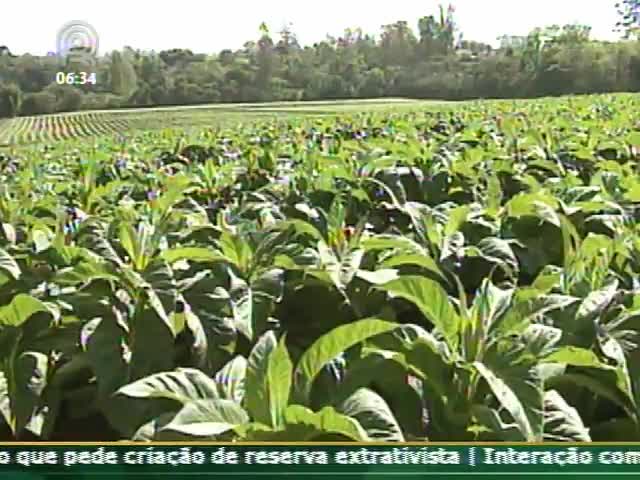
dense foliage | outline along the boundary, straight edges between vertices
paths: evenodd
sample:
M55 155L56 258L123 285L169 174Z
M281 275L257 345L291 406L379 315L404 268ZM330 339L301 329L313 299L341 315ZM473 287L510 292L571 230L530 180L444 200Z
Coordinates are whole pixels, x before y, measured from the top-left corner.
M158 132L83 144L24 149L18 157L0 157L0 410L7 437L79 440L131 439L348 440L640 440L640 350L637 343L640 315L640 190L640 99L632 94L524 102L479 103L433 111L374 113L299 121L277 120L201 132L192 138Z
M527 37L502 36L500 48L460 38L452 9L441 8L439 14L419 18L415 29L404 20L384 26L378 36L368 35L357 29L347 31L339 38L330 38L309 46L301 46L290 26L275 36L263 25L256 41L250 41L237 51L226 50L212 55L177 49L153 53L128 49L103 56L93 65L71 57L64 62L56 57L12 56L8 50L0 50L0 117L123 107L266 101L396 97L441 99L512 98L610 92L635 92L640 90L640 43L633 40L637 21L633 13L638 3L628 0L620 3L620 28L629 33L628 40L605 42L590 40L590 27L579 25L555 26L533 30ZM56 72L96 72L97 85L71 86L55 84Z

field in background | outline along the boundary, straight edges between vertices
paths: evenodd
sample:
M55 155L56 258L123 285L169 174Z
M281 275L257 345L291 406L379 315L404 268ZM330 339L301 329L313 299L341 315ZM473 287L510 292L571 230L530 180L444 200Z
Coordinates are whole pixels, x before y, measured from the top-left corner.
M224 104L117 110L108 110L22 117L0 121L0 146L8 146L35 143L41 143L107 135L131 133L144 130L154 130L167 128L190 129L240 122L245 122L271 116L283 116L300 117L333 115L380 111L391 109L399 111L448 103L446 102L423 101L404 99L365 100L302 102L280 102L256 104Z

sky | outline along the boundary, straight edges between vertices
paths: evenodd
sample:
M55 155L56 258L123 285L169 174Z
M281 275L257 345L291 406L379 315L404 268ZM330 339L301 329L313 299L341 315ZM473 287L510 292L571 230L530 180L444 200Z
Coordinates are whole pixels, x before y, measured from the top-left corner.
M80 20L90 23L99 34L99 54L129 46L137 49L158 51L171 48L188 48L198 53L214 53L226 48L238 49L248 40L257 39L259 26L264 21L274 33L286 24L291 24L301 44L305 45L323 40L328 35L338 36L348 27L361 27L365 33L378 34L382 25L405 19L416 30L418 17L437 13L438 0L323 0L316 2L292 0L246 1L183 0L154 2L143 0L112 0L105 2L94 0L64 0L57 2L38 0L5 0L0 18L0 45L7 45L14 54L44 55L56 49L56 37L61 27L70 20ZM496 39L502 34L525 35L535 27L556 24L580 23L592 26L593 38L614 39L618 37L613 31L617 18L614 0L452 0L456 10L456 21L465 39L497 44Z

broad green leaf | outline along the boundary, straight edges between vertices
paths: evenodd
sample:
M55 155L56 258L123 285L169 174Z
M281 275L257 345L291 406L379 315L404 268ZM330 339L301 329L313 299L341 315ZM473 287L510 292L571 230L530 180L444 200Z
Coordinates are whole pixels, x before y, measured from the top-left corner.
M339 274L339 286L345 286L349 285L359 269L365 252L361 248L350 252L341 259Z
M19 327L27 321L30 317L39 312L54 313L49 306L37 299L31 296L23 294L19 294L14 297L9 305L0 308L0 327Z
M361 241L361 246L367 251L377 250L396 249L405 252L409 252L415 254L427 254L426 250L419 244L407 237L395 235L381 234L366 238Z
M246 387L245 404L248 411L254 421L264 424L274 426L271 424L272 418L272 406L270 403L270 395L269 388L270 358L273 353L278 347L278 342L273 331L269 331L260 338L252 349L247 361L246 378Z
M147 301L151 307L169 330L174 337L179 333L179 332L170 314L165 308L159 295L151 288L146 290L147 297Z
M59 270L56 274L54 280L57 284L64 285L75 285L88 283L95 280L102 279L113 282L119 281L118 277L109 271L107 264L90 261L84 261L74 266Z
M328 277L330 283L340 290L344 288L345 284L342 283L341 264L333 249L323 241L319 241L317 247L317 249L320 261L320 270L318 278ZM313 271L309 271L309 273L313 273Z
M458 345L461 322L460 317L452 305L448 296L439 283L425 277L405 276L377 288L387 291L393 297L398 297L406 299L416 305L427 319L442 333L451 349L456 350Z
M609 400L624 409L627 415L633 417L637 415L637 406L631 390L630 381L625 372L609 367L611 368L586 368L577 370L577 372L569 372L562 375L561 379L578 388L583 387L600 396Z
M298 405L290 405L285 412L285 422L287 430L297 427L293 431L297 433L297 438L292 438L293 441L311 441L316 437L331 434L336 434L344 436L353 440L362 442L371 440L364 429L358 421L345 415L338 413L333 407L325 407L318 412L314 412L308 408Z
M252 290L273 300L279 302L282 298L284 287L284 278L285 274L284 270L277 268L271 268L260 275L251 282L251 286Z
M171 422L177 412L166 412L144 424L132 435L132 441L137 442L148 442L158 440L158 436L162 434L163 428Z
M250 247L246 241L241 237L237 235L233 235L225 231L220 237L219 242L220 247L224 256L242 272L247 270L253 255Z
M555 208L544 202L538 201L533 202L534 211L538 217L555 226L561 229L561 216L553 209Z
M89 363L97 379L99 395L101 399L107 398L128 381L128 365L123 346L123 341L126 336L126 331L118 321L117 312L115 317L110 317L93 319L83 326L81 334L81 345L86 350Z
M120 225L119 232L119 241L129 257L132 263L137 269L142 267L139 264L139 257L142 252L139 251L139 244L136 232L133 226L129 223L124 222Z
M179 261L185 260L195 262L210 262L223 261L224 257L212 250L200 247L185 247L181 248L176 248L163 251L159 256L168 263L173 264Z
M544 357L552 352L562 337L562 331L561 329L541 324L531 324L523 333L523 338L529 350L537 357Z
M172 269L167 263L161 260L155 259L146 268L143 274L144 280L150 288L145 288L149 302L155 312L163 321L170 330L174 336L181 332L173 321L171 314L175 311L176 303L180 298L177 290L177 286Z
M563 216L561 218L561 229L563 240L564 267L568 266L570 261L574 258L575 254L580 242L580 236L572 222L567 217Z
M513 297L515 290L513 289L504 290L495 286L490 280L485 279L480 287L474 300L471 311L477 318L478 325L473 326L477 329L484 331L499 331L502 325L501 321L512 304Z
M13 429L13 415L11 407L10 395L8 382L6 376L4 372L0 371L0 413L3 417L7 425L11 426Z
M487 181L487 208L490 215L495 216L497 215L500 209L504 195L501 186L499 179L496 175L491 175Z
M488 433L493 436L497 435L500 440L506 442L522 442L524 438L519 429L517 424L505 422L501 417L500 412L495 409L482 405L476 404L471 407L470 411L474 424L468 428L468 431L478 434Z
M618 291L618 282L615 281L604 289L592 292L583 300L576 314L576 320L579 322L585 321L593 318L599 315L611 303Z
M253 314L254 298L254 292L246 283L242 282L242 284L238 283L232 285L230 294L233 298L233 315L237 329L241 333L250 341L254 341Z
M398 278L398 274L397 270L393 269L381 269L374 271L358 270L356 276L364 280L373 285L381 285L389 282Z
M448 212L448 219L444 229L444 233L445 237L448 237L459 231L460 229L468 219L471 212L471 206L467 205L463 205L455 208Z
M308 222L301 220L294 219L290 219L282 223L281 229L292 228L295 232L301 235L308 235L316 241L324 241L323 235L318 229Z
M231 297L232 301L234 318L238 331L244 335L249 341L254 341L254 292L244 280L236 276L229 269L229 273L231 280L231 284L229 293Z
M413 342L406 354L406 360L414 369L428 386L432 394L432 400L446 408L446 405L456 400L452 396L451 388L455 370L452 359L446 347L446 344L437 340L429 333L426 332Z
M542 385L537 384L535 376L535 370L524 365L523 368L513 368L516 366L506 366L505 373L511 374L509 378L494 371L481 362L474 362L473 365L478 372L485 380L504 409L508 411L524 437L529 442L541 441L542 433Z
M581 348L569 346L565 346L557 350L544 358L544 361L550 363L558 363L575 366L584 367L599 367L604 366L593 351Z
M58 417L61 409L63 397L63 392L61 388L49 387L49 383L47 387L40 396L36 409L25 427L26 432L43 440L49 440L52 434L59 424Z
M124 268L123 262L107 239L106 229L102 223L96 219L91 217L83 223L77 235L77 241L78 245L91 251L120 268Z
M17 239L16 231L15 229L11 224L3 222L0 222L0 230L4 235L4 236L9 243L14 244L16 243Z
M295 370L296 393L300 401L304 404L308 402L314 379L325 365L340 354L357 344L377 335L388 332L398 327L397 324L376 319L363 319L356 322L338 327L316 340L302 355Z
M545 391L544 400L544 435L545 441L558 442L591 442L589 430L584 424L577 410L569 405L561 395L556 390Z
M637 147L640 146L640 132L636 131L633 131L627 135L626 140L628 143Z
M40 253L45 251L50 248L51 244L51 236L50 232L39 229L35 229L32 233L32 238L34 243L35 251L36 253Z
M249 422L249 417L245 411L236 403L230 400L218 399L205 399L201 400L195 400L186 404L167 425L162 428L162 430L169 430L196 437L205 437L213 439L217 436L245 423Z
M515 291L513 304L501 322L501 326L505 332L518 327L537 317L549 312L557 310L561 310L579 301L578 298L568 296L551 294L544 294L543 291L533 288L529 289L525 288L520 288Z
M482 257L491 262L506 266L507 270L509 274L517 274L519 267L517 258L508 241L498 238L490 237L480 241L478 248L481 253Z
M393 413L384 399L379 395L370 389L362 388L355 392L340 405L339 410L342 413L357 420L370 438L374 441L395 442L405 442L403 433Z
M445 261L450 258L455 257L461 256L464 254L465 238L463 232L459 231L445 237L442 242L440 255L439 260L441 262Z
M128 337L128 348L131 354L129 374L129 381L137 380L154 374L173 370L175 365L174 357L176 346L175 334L173 329L174 315L163 320L158 314L161 303L155 295L155 309L146 309L138 313L132 323L132 330ZM172 324L171 330L167 325Z
M518 218L524 216L536 216L560 228L561 224L560 216L555 211L558 207L558 203L555 198L545 195L534 193L520 193L512 198L505 206L505 208L509 216Z
M383 268L392 268L407 265L417 265L435 274L446 283L447 280L435 261L429 256L425 254L397 254L384 261L379 265Z
M563 270L558 267L548 265L541 271L533 283L531 288L537 289L543 292L548 292L560 284L563 274Z
M218 390L216 382L198 369L180 368L170 372L164 372L152 375L129 384L119 389L116 393L122 395L135 398L164 398L174 400L184 404L197 400L216 398Z
M245 395L245 389L247 365L247 360L239 354L230 361L213 377L218 387L218 396L223 399L232 400L241 405Z
M45 354L37 352L25 352L18 357L15 363L13 375L15 384L15 390L10 398L11 408L15 420L15 432L20 433L30 423L32 419L37 413L41 401L41 397L47 384L48 376L49 359Z
M9 273L13 279L17 279L21 276L21 271L19 266L13 257L5 250L0 248L0 270L3 270Z
M563 377L579 386L583 386L602 396L611 400L627 410L629 414L633 415L635 411L635 402L628 370L625 365L614 366L603 364L593 351L585 349L567 346L561 348L544 358L544 362L568 365L576 368L564 374Z
M269 357L268 377L269 400L271 419L271 425L278 427L282 425L285 411L289 403L293 378L293 365L286 346L285 339L283 335L277 347Z
M348 363L344 376L336 386L336 390L331 390L331 396L334 405L340 404L359 389L368 386L380 377L380 372L391 369L390 364L397 364L398 367L407 371L410 367L407 363L403 354L393 351L383 350L379 348L363 349L363 356Z

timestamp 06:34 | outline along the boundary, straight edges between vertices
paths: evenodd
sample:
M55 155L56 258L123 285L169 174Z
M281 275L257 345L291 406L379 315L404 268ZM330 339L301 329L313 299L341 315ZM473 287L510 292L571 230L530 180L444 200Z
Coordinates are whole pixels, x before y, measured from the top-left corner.
M88 84L95 85L97 84L97 78L96 73L92 72L58 72L56 75L56 83L60 85L84 85Z

